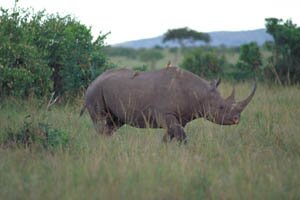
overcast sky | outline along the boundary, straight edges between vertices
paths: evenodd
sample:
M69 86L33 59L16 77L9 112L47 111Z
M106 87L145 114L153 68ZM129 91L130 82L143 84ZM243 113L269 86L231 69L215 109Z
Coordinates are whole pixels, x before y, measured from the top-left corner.
M33 7L36 11L44 9L49 13L60 13L63 15L70 14L86 25L92 27L93 34L96 35L101 31L105 33L111 32L106 41L109 44L113 44L131 40L153 37L161 35L169 29L184 27L188 27L202 32L217 31L223 31L250 30L265 27L265 18L272 17L281 18L285 20L290 19L300 27L300 0L250 0L246 1L240 0L207 0L203 1L199 0L142 0L47 0L19 0L18 5L22 7ZM0 6L7 8L12 8L14 4L14 0L0 0Z

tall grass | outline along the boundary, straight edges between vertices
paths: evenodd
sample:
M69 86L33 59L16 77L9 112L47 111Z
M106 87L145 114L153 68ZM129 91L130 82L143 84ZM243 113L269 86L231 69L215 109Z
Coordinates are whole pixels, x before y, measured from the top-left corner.
M166 144L162 143L163 129L136 129L125 125L113 137L103 137L95 134L91 121L87 113L79 119L80 100L62 105L55 105L47 112L46 107L46 102L34 99L27 101L23 100L7 99L0 103L0 136L1 141L8 130L17 131L22 128L25 116L31 115L33 123L43 122L67 133L70 138L70 143L67 148L59 148L54 151L36 146L9 148L2 145L0 149L0 199L300 199L300 193L300 94L299 87L270 87L260 84L253 100L242 114L241 123L236 126L219 126L202 119L197 120L191 123L185 128L189 141L187 145L179 145L176 141ZM248 84L241 84L236 87L238 99L246 97L251 89ZM230 93L230 84L225 84L221 89L221 93L225 96Z

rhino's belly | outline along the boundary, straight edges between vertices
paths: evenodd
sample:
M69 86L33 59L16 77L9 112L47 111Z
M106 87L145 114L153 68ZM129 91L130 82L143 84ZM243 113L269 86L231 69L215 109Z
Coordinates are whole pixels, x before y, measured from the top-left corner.
M154 113L144 112L136 112L130 115L128 114L126 115L124 114L122 118L123 118L124 123L139 128L162 128L163 124L163 120L161 116Z

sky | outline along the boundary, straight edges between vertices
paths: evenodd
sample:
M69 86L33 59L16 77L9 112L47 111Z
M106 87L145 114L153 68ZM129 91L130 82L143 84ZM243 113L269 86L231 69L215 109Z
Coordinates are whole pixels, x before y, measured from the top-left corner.
M36 11L45 9L47 13L59 13L62 15L70 15L74 17L82 23L91 28L93 36L97 36L100 32L105 33L110 32L106 40L106 44L115 44L127 41L155 37L163 34L169 29L188 27L197 31L205 32L218 31L232 31L251 30L265 27L265 18L272 17L281 18L285 20L290 19L300 27L300 16L299 12L300 4L299 0L214 0L145 0L19 0L18 4L20 7L27 8L31 7ZM0 0L0 6L11 9L14 5L14 0Z

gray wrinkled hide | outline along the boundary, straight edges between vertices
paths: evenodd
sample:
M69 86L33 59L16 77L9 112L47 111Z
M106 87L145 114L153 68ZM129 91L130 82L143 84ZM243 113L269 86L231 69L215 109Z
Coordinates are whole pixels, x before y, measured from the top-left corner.
M85 105L88 110L97 132L110 135L118 128L124 124L128 124L140 128L150 127L155 128L164 128L168 131L164 138L166 140L175 137L181 141L187 139L183 129L187 123L196 118L203 117L217 124L229 125L238 123L241 112L254 95L255 89L249 97L244 102L236 103L234 100L234 93L226 99L222 98L217 90L218 81L213 81L210 83L188 71L173 67L169 67L158 71L150 72L137 72L127 69L110 70L99 76L88 88L86 92Z

